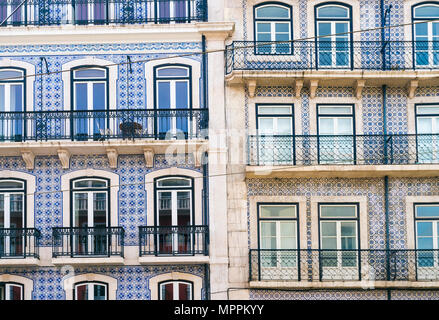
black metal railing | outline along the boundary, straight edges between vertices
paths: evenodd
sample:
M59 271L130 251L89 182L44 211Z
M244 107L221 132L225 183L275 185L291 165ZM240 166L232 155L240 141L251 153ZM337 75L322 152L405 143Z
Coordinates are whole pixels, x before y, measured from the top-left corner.
M186 139L207 138L208 118L208 109L170 109L168 110L119 110L97 111L53 111L31 112L0 112L0 141L20 142L24 141L71 140L80 141L91 140L100 141L112 139Z
M32 228L14 228L8 229L0 228L0 258L25 258L30 257L39 259L39 242L41 235L39 230Z
M388 70L439 69L439 60L435 57L439 56L439 41L369 41L347 42L341 41L335 42L321 40L317 41L294 41L290 43L274 43L247 41L236 41L226 47L226 74L236 71L255 70L277 70L281 71L310 70L331 70L335 69L346 70Z
M154 23L158 24L175 23L189 23L192 21L207 21L207 0L94 0L28 0L24 5L20 7L22 0L2 0L0 3L0 22L10 17L3 26L26 26L33 25L40 26L74 24L81 25L93 24L94 25L117 24L137 24Z
M159 256L173 256L196 255L208 255L208 242L209 230L208 226L159 226L155 227L140 227L139 236L140 236L139 249L140 256L152 255Z
M430 164L439 163L439 134L399 134L397 135L346 135L332 136L328 135L312 136L274 135L252 135L248 137L248 165L297 165L342 164L372 165L389 164Z
M52 254L54 258L59 257L97 257L124 256L124 229L121 227L95 227L73 228L65 227L67 228L53 228L52 239Z
M278 250L256 249L250 251L250 281L357 281L439 281L439 250L308 250Z

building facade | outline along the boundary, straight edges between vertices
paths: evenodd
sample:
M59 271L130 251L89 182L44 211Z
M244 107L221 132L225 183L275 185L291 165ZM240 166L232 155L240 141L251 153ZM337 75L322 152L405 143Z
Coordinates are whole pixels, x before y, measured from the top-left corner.
M226 17L236 23L233 38L229 39L226 54L226 92L227 128L230 132L228 177L229 275L231 296L247 299L329 299L339 300L362 299L438 299L437 233L439 193L436 149L438 93L435 28L439 12L439 3L432 1L351 1L299 0L265 1L249 0L230 2Z

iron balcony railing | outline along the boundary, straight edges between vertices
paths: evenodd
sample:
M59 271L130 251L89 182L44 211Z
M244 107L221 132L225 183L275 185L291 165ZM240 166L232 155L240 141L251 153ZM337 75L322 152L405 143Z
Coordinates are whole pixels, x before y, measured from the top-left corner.
M332 70L336 69L343 70L396 70L439 69L439 61L437 57L439 53L439 41L361 41L357 42L342 41L332 42L322 38L317 41L295 41L288 43L275 43L248 41L236 41L226 47L226 74L236 71L269 70L275 71Z
M252 135L248 137L248 165L322 165L326 164L365 165L410 164L432 164L439 163L439 134L401 134L397 135L326 135L312 136L276 135Z
M0 228L0 258L26 258L30 257L39 259L39 242L41 235L39 230L32 228L14 228L10 229Z
M121 227L83 227L79 228L69 227L64 227L62 228L53 228L52 241L52 254L54 258L59 257L99 257L124 256L124 229Z
M28 0L24 5L20 7L22 0L0 0L0 22L9 17L4 26L27 26L31 25L42 26L74 24L79 25L132 24L140 24L153 23L157 24L176 23L189 23L193 21L207 21L207 0L93 0Z
M68 140L80 141L91 140L100 141L112 139L185 139L207 138L208 116L208 109L170 109L166 110L118 110L96 111L53 111L31 112L0 112L0 141L22 142L27 141Z
M208 256L208 252L209 230L208 226L158 226L154 227L140 227L139 234L140 235L139 250L140 256L174 256L201 255Z
M250 281L374 281L439 281L439 250L308 250L278 250L256 249L250 251Z

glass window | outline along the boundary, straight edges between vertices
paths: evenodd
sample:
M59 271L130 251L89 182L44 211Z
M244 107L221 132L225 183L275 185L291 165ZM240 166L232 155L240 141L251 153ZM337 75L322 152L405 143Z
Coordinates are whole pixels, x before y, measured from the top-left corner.
M355 159L354 138L354 121L353 106L322 105L324 106L318 106L318 129L319 163L322 164L353 164Z
M96 282L86 282L82 283L75 284L74 294L75 300L108 300L108 286L106 283Z
M160 231L157 235L157 247L158 254L167 255L174 255L191 254L194 240L189 227L193 225L193 190L191 189L192 183L191 179L174 177L174 178L157 179L156 184L156 194L157 200L156 205L157 223L157 227Z
M352 24L350 20L350 8L338 5L319 5L317 8L316 27L318 39L316 48L317 52L318 68L349 68L351 65L351 37L349 33L352 29Z
M82 230L72 235L72 252L76 255L103 255L108 254L108 238L105 232L97 232L96 228L105 228L109 226L109 209L108 211L109 196L108 181L104 180L92 179L87 180L73 181L72 197L73 201L72 212L72 227Z
M0 283L0 301L3 300L17 301L18 300L24 300L23 293L23 285L15 283Z
M333 204L328 205L320 204L319 207L320 231L320 244L322 261L321 262L323 267L356 267L358 262L358 254L356 250L358 249L358 204L346 204L341 205Z
M190 120L187 112L183 111L191 108L191 84L190 67L168 66L170 67L161 67L156 70L156 91L155 95L156 103L156 108L158 112L158 132L160 138L176 138L181 134L186 138L188 134Z
M193 289L193 285L191 282L181 281L170 281L168 282L160 283L159 286L160 300L193 300L193 296L192 293Z
M109 108L107 99L108 89L108 76L106 68L101 68L77 67L73 72L72 83L73 81L73 103L72 110L75 111L74 116L73 135L76 140L86 140L90 138L94 140L101 140L106 130L107 123L106 119L107 115L105 111Z
M258 45L255 51L259 54L292 54L292 45L290 42L292 39L291 29L292 31L291 8L284 6L271 4L269 5L264 5L255 7L255 38L257 42L281 42L279 43Z
M415 206L415 221L417 266L418 266L417 275L418 279L436 279L436 273L435 268L439 267L439 204L419 204Z
M439 65L439 47L437 44L439 40L439 22L436 21L439 17L439 5L429 4L415 6L413 11L414 15L412 16L413 22L417 22L414 26L414 31L413 38L414 36L415 60L415 66L421 68L427 68ZM421 21L425 21L426 20L433 20L422 23L418 23Z
M417 140L417 147L418 163L439 163L439 106L435 105L422 105L416 107L416 118Z
M10 113L11 112L25 112L25 82L24 78L25 72L21 70L17 69L0 68L0 112ZM24 121L16 116L5 116L0 122L0 139L5 140L17 141L22 141L24 130Z
M296 268L298 258L297 215L297 205L293 204L259 204L259 233L260 237L259 242L259 255L262 269L261 272L262 277L269 276L270 270L265 268ZM296 270L292 270L293 274Z

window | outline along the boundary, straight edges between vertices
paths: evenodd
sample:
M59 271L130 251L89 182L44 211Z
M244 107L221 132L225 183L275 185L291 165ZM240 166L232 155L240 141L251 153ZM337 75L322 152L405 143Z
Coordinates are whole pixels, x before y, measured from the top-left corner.
M354 113L354 109L353 105L317 105L318 131L318 141L319 163L322 164L353 164L355 160Z
M0 229L3 229L0 238L0 256L11 257L16 257L24 254L25 236L13 229L22 229L26 227L24 210L25 206L25 183L20 180L12 180L0 179Z
M358 238L358 204L319 204L319 224L320 232L321 266L325 268L355 268L358 264L358 251L359 247Z
M349 68L351 65L351 36L348 32L352 31L351 8L347 6L334 4L328 5L323 4L315 7L316 23L316 34L317 36L316 43L318 66L320 68Z
M263 105L261 104L256 106L257 110L257 122L258 136L259 160L265 164L272 163L276 164L285 163L292 163L294 156L294 140L293 105Z
M437 271L439 264L438 254L439 250L439 204L415 204L415 226L416 242L417 256L418 278L429 277L431 274L435 280L436 279Z
M25 72L23 69L13 68L0 68L0 113L22 112L25 111ZM0 140L4 140L21 141L24 133L24 123L20 115L13 116L10 114L0 118Z
M22 1L16 0L0 0L0 20L1 22L5 20L7 18L14 12L14 13L8 20L4 25L5 26L9 24L15 25L19 25L23 23L25 19L25 6L21 6Z
M71 71L73 93L72 100L73 98L74 124L74 136L76 140L87 140L90 136L95 140L102 140L101 133L105 132L107 123L107 116L105 111L108 109L108 69L103 67L97 67L83 66L74 68Z
M186 281L170 281L166 282L159 283L159 300L193 300L193 283Z
M158 17L159 23L167 23L174 22L179 23L187 21L189 17L188 15L189 9L189 5L190 1L184 0L179 0L171 1L160 1L157 3L158 9L157 7Z
M87 24L91 22L95 24L101 24L105 23L109 12L110 8L108 1L104 0L95 0L91 2L82 0L75 2L73 6L75 21L78 24Z
M24 300L23 295L23 286L22 284L14 283L1 283L0 281L0 301L5 300Z
M280 43L261 45L256 47L256 54L292 54L292 44L288 41L292 40L292 15L290 6L277 4L263 4L261 5L255 6L254 12L255 18L255 38L257 42L273 42L277 41L282 42L287 41L284 43Z
M418 67L431 67L439 65L439 22L436 20L439 18L439 4L431 3L414 6L412 9L412 18L413 22L417 22L431 20L435 20L437 21L430 21L423 23L417 23L413 25L414 48L415 54L415 65Z
M439 105L430 104L432 105L416 105L416 117L417 139L417 154L419 163L435 163L439 162Z
M289 268L288 275L289 279L293 275L298 276L298 229L297 204L258 204L259 236L260 234L259 245L259 253L261 268L261 278L271 279L270 274L273 268Z
M71 226L77 230L73 235L73 252L77 255L104 255L108 253L108 240L105 230L109 225L109 180L95 178L93 179L79 179L71 181L72 187L72 198L73 205L71 219Z
M108 300L108 284L101 282L83 282L75 284L74 289L74 300Z
M167 178L161 178L156 180L157 212L156 220L157 226L157 230L158 254L181 254L190 253L193 241L191 231L188 227L193 225L193 183L192 179L180 177L169 177Z
M157 129L159 138L176 138L178 134L183 134L185 139L188 137L189 117L188 111L191 107L192 102L191 91L191 69L189 66L176 65L154 67L155 76L156 96L155 103L158 120Z

